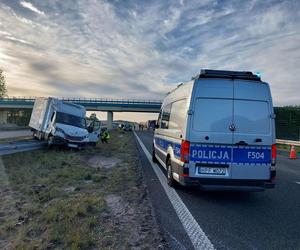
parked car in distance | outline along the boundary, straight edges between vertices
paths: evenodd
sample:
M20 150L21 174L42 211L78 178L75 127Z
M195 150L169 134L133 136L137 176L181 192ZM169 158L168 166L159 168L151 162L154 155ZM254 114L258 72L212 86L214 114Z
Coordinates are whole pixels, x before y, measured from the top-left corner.
M132 125L129 123L125 123L124 127L123 128L124 131L132 131Z
M186 186L197 185L204 189L211 190L233 190L260 191L274 187L276 172L275 168L276 158L275 130L273 106L269 85L265 82L261 81L260 77L250 72L207 70L201 70L200 74L189 82L180 84L166 96L163 102L154 134L153 147L153 161L158 162L167 169L168 184L174 186L179 183Z

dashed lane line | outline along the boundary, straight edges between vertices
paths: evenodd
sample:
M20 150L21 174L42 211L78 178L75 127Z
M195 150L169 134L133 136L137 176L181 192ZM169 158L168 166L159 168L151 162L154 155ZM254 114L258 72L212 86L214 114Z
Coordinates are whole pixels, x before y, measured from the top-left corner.
M295 183L300 185L300 182L297 182Z
M192 243L195 249L206 249L213 250L214 246L213 245L192 215L179 196L175 190L167 185L166 178L158 166L152 162L152 157L141 140L134 131L135 136L146 156L149 162L158 178L170 201L176 213Z

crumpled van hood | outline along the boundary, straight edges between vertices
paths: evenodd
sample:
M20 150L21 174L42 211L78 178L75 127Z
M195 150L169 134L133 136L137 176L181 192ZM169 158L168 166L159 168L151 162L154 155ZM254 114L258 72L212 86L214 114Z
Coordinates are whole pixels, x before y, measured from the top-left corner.
M60 123L56 123L56 128L59 128L63 130L65 134L66 134L70 136L80 137L84 137L84 136L88 135L88 133L87 129L73 126L65 124Z

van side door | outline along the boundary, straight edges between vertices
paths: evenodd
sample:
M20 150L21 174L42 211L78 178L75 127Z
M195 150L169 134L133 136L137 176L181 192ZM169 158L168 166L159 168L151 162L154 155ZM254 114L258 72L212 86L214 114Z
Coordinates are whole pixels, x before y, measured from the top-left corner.
M100 138L101 122L97 120L88 120L87 118L87 124L89 135L89 142L93 144L97 143L97 142Z

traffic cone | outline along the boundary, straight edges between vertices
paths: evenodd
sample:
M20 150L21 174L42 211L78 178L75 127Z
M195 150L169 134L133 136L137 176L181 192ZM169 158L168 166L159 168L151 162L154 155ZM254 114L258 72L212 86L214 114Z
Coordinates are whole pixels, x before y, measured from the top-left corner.
M297 158L295 149L294 145L292 145L290 150L290 154L289 158L292 159L296 159Z

